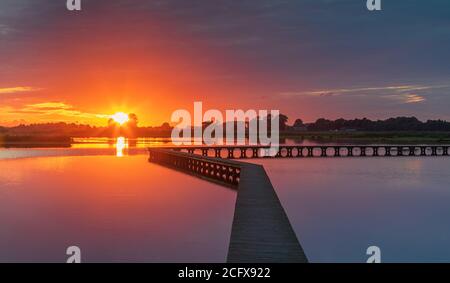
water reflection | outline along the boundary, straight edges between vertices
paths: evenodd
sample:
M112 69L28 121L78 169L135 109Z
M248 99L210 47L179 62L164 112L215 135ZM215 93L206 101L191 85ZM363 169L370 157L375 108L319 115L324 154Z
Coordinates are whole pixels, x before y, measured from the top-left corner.
M115 148L116 146L116 156L119 157L123 157L124 155L124 150L128 148L128 144L127 140L123 137L118 137L116 143Z
M221 187L148 162L144 156L125 156L119 159L114 156L84 156L82 157L61 157L0 160L0 262L64 262L67 258L65 251L68 246L75 245L81 248L83 262L225 262L227 253L235 202L235 192Z

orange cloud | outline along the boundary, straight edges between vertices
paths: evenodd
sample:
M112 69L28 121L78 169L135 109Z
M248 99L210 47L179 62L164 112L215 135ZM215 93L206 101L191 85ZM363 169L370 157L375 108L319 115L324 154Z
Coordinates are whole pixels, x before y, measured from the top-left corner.
M9 88L0 88L0 94L10 94L26 92L30 92L42 90L40 88L30 87L11 87Z
M110 115L98 113L94 113L86 112L80 110L69 104L62 102L43 102L41 103L28 104L21 107L6 107L0 108L1 112L5 114L15 117L19 115L23 117L41 117L41 119L37 119L37 121L52 121L56 120L71 121L91 122L92 121L97 123L95 124L104 124L106 119L110 118Z

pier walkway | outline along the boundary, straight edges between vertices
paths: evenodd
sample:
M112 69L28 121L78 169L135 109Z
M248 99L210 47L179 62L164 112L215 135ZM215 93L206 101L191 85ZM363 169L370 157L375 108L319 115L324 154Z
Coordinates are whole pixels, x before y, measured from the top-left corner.
M232 159L260 158L267 157L268 147L258 146L216 146L212 147L202 146L194 147L177 147L149 148L149 161L166 166L209 181L237 190L237 196L227 261L234 263L267 263L290 262L308 262L307 258L294 231L266 172L263 166L239 161ZM352 145L314 146L291 146L281 145L273 158L308 158L373 157L449 157L448 150L450 145Z
M237 196L234 215L227 261L231 263L268 263L291 262L307 262L307 258L272 185L268 176L262 166L230 160L201 156L190 153L178 152L165 149L155 149L149 148L149 161L169 167L237 190Z

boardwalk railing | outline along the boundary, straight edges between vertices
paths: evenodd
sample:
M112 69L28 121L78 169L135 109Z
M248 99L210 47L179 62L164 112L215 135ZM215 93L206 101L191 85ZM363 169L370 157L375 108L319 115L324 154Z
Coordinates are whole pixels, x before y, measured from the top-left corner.
M322 145L307 146L287 145L280 145L276 158L301 158L324 157L393 157L416 156L424 157L449 156L449 151L450 145ZM210 147L206 146L190 147L166 147L165 149L211 157L231 159L260 158L266 157L270 154L266 154L270 147L262 146L214 146Z
M212 158L196 155L190 153L188 154L165 149L149 148L149 161L152 162L161 164L196 176L205 179L231 187L236 188L239 183L241 168L241 164L230 160Z
M165 149L149 148L149 161L159 164L217 183L237 189L237 196L234 215L227 261L233 263L307 262L307 259L294 231L273 187L263 167L260 165L203 156Z
M280 146L278 153L275 157L284 157L288 158L299 157L379 157L422 156L422 157L429 156L448 156L448 150L450 146L446 145L438 146L427 146L419 145L421 146L401 145L335 145L331 146Z

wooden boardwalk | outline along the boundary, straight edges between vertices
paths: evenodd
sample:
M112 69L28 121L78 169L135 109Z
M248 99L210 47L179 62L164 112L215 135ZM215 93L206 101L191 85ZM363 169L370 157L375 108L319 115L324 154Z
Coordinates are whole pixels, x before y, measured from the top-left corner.
M149 161L154 162L187 173L209 181L237 189L237 195L227 262L234 263L283 263L287 262L300 263L306 263L307 259L294 231L263 166L247 163L197 155L191 153L177 152L165 149L153 149L149 148Z
M307 158L318 157L322 158L331 157L335 158L350 157L443 157L450 157L449 153L450 145L445 144L439 145L312 145L308 146L294 145L279 145L277 152L274 158ZM270 148L266 146L244 146L198 146L176 147L163 147L166 149L219 158L234 159L259 158L269 158L267 150Z
M233 263L269 263L292 262L308 262L307 258L272 185L270 179L262 166L230 159L260 158L265 156L264 151L268 148L263 146L224 146L216 147L197 146L192 147L179 147L149 148L150 155L149 160L206 180L230 187L237 190L237 196L227 261ZM448 157L450 145L346 145L324 146L287 146L283 145L279 147L275 158L348 157Z
M246 164L242 166L234 217L227 261L231 263L280 263L285 262L306 263L307 259L294 231L271 183L264 169L261 165Z

